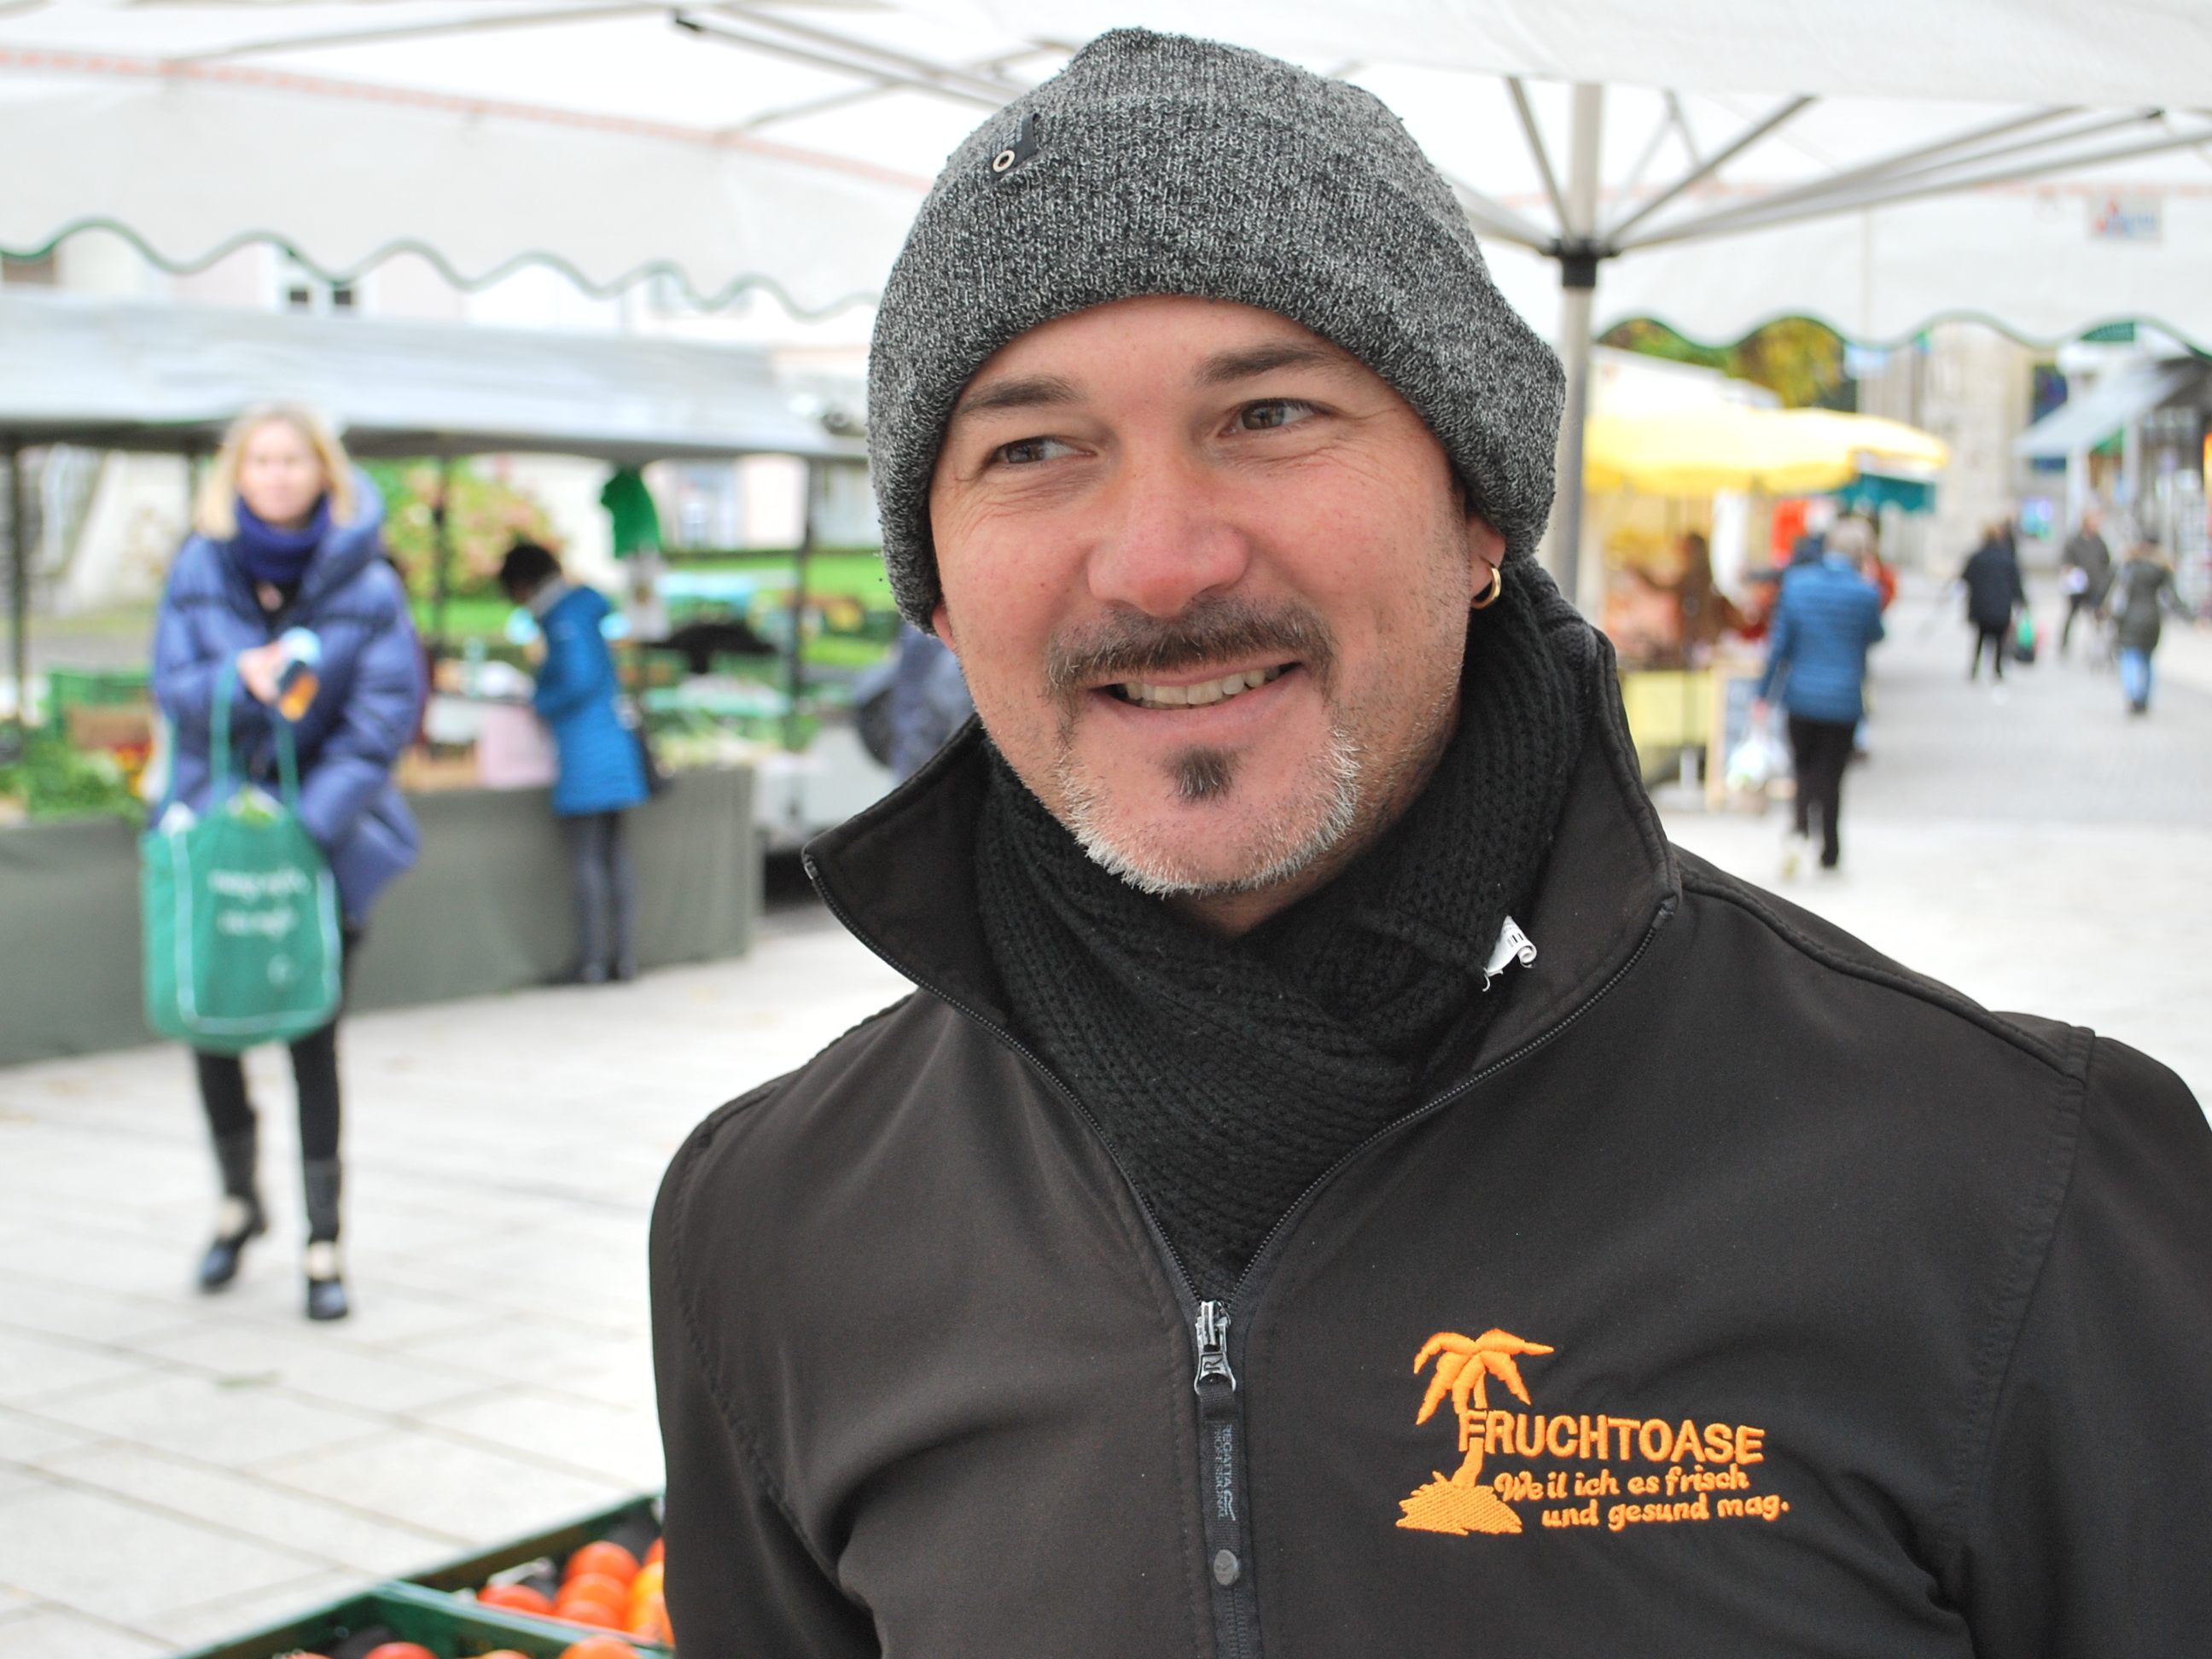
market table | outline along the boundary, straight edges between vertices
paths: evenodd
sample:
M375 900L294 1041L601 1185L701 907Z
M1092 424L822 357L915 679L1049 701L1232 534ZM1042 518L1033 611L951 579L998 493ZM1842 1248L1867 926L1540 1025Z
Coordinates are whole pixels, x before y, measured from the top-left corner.
M347 1006L356 1012L501 992L545 982L571 964L577 951L568 868L547 791L459 788L408 794L423 836L421 862L377 902ZM118 820L22 825L0 831L0 1066L155 1042L143 1020L136 829ZM644 968L740 955L749 947L759 906L761 869L750 768L680 773L667 792L631 816L631 845L640 869L639 957Z

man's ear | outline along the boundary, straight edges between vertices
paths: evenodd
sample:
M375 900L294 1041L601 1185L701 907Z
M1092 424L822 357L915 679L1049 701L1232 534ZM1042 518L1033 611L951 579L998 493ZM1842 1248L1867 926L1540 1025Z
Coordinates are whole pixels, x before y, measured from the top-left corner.
M948 607L941 599L931 613L931 630L957 657L959 652L950 622Z

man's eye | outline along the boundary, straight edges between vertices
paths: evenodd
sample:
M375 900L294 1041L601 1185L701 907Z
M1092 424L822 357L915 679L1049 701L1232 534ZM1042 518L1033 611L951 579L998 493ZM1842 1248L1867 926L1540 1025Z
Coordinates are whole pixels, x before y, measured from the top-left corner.
M1268 430L1289 426L1304 419L1314 411L1310 404L1292 399L1268 399L1245 405L1238 413L1238 426L1244 430Z
M995 464L1018 466L1036 464L1066 452L1068 447L1059 440L1041 437L1016 441L999 447L991 453L990 460Z

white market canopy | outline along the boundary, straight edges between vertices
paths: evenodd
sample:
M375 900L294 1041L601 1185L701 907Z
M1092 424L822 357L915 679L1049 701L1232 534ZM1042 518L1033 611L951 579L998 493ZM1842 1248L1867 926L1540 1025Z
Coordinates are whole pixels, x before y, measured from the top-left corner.
M350 276L403 249L425 252L465 285L540 260L603 292L659 270L708 301L765 286L803 316L872 296L941 156L984 113L1055 69L1083 39L1120 22L1200 31L1280 52L1375 89L1457 180L1507 289L1541 329L1554 330L1560 252L1599 256L1593 327L1650 315L1700 341L1730 340L1777 315L1814 315L1862 343L1897 342L1943 316L1981 316L2021 337L2051 342L2105 321L2138 318L2212 349L2211 3L2199 0L1384 0L1350 7L1322 0L1063 0L1046 9L1007 0L903 0L872 6L741 0L685 7L588 0L17 0L0 7L0 249L31 252L83 226L118 228L170 268L200 266L246 239L279 240L325 276Z
M267 401L301 401L329 416L358 456L410 457L527 452L579 455L622 464L773 453L813 459L859 458L860 444L830 433L803 398L778 382L763 351L671 341L113 302L104 299L0 294L0 446L68 442L98 447L210 453L240 410Z
M1732 340L1778 316L1813 316L1862 343L1896 343L1942 318L1980 317L2024 338L2052 343L2107 321L2142 320L2212 349L2212 0L722 0L683 7L615 0L0 0L0 251L30 253L91 225L118 229L172 270L203 265L246 239L275 240L332 279L410 249L474 286L530 260L552 264L601 293L658 271L710 301L761 286L802 318L830 313L877 293L928 179L960 136L1104 28L1128 23L1203 33L1283 54L1376 91L1454 180L1506 294L1568 359L1562 478L1580 479L1589 342L1614 321L1651 316L1707 344ZM1564 488L1549 559L1579 599L1581 489Z

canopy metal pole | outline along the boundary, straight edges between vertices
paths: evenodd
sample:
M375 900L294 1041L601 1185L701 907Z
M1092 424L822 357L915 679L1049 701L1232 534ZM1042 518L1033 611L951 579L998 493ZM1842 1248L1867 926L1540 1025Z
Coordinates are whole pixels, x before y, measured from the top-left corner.
M12 436L0 442L6 458L9 505L9 596L12 672L15 690L15 717L18 733L27 732L30 724L28 639L28 556L27 543L26 472L20 441Z
M1583 497L1584 428L1587 418L1594 301L1599 252L1594 241L1602 132L1603 88L1581 82L1573 88L1570 168L1564 236L1559 252L1562 289L1560 340L1565 377L1565 399L1556 495L1558 526L1554 574L1563 592L1588 616L1596 615L1603 597L1601 562L1591 561L1587 570L1581 557Z
M798 740L805 684L804 634L811 558L816 548L817 527L816 503L819 465L813 459L804 460L803 484L802 533L794 557L794 584L787 659L787 688L786 747L795 752L802 746Z
M445 656L453 549L453 522L452 504L454 477L454 460L449 456L440 459L440 496L432 515L437 539L434 554L431 653L434 660Z

